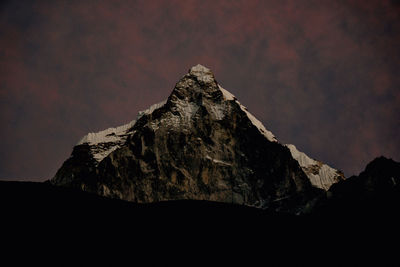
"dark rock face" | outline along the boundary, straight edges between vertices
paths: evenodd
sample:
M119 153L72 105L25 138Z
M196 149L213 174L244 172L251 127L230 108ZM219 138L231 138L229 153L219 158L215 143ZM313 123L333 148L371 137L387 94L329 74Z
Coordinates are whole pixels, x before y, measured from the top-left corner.
M395 191L400 189L400 163L396 162L391 159L388 159L382 156L375 159L366 166L366 169L357 176L352 176L344 181L332 186L330 192L336 196L350 194L357 198L362 199L372 197L376 195Z
M240 204L296 213L303 212L310 208L322 191L312 186L307 176L292 155L288 148L278 143L271 133L258 127L235 98L219 86L210 70L199 65L194 67L178 82L165 104L144 113L126 131L124 142L118 139L118 144L113 151L99 161L93 155L93 146L89 141L75 147L71 158L66 161L51 181L54 184L78 188L105 196L141 203L186 199L215 201Z
M92 264L98 260L100 264L104 264L104 257L98 257L100 251L111 257L110 262L115 266L115 259L121 259L121 255L128 255L121 264L132 259L132 250L137 261L137 255L144 255L143 261L147 261L156 255L170 254L176 256L171 263L184 262L181 255L190 255L189 260L198 257L198 251L204 251L204 243L207 247L205 264L212 262L219 256L224 263L230 259L234 263L239 262L236 254L242 256L243 263L249 264L249 259L253 259L255 265L263 261L270 263L276 261L279 266L303 265L308 266L320 266L322 260L342 266L371 265L371 261L379 266L391 266L398 262L397 246L393 246L399 240L399 216L386 220L379 216L373 219L355 220L345 214L319 218L311 215L297 216L284 213L277 213L239 205L215 202L186 200L141 204L102 197L78 190L51 185L47 183L17 182L0 182L0 201L2 220L2 241L10 251L12 262L16 261L13 251L30 253L37 247L40 263L43 262L43 251L56 255L60 254L60 259L64 260L66 251L73 245L74 251L81 251L75 260L82 263L82 255L87 255L87 260ZM156 256L163 265L169 257ZM170 240L178 240L180 244L164 245ZM400 202L396 202L396 214L400 213L398 207ZM32 264L32 257L24 257ZM93 254L88 253L88 248L93 249ZM24 244L20 249L22 239ZM73 257L73 253L67 257Z
M56 176L51 180L52 183L62 185L68 185L72 187L77 188L91 180L95 180L96 172L96 165L97 165L95 160L90 152L90 145L86 144L74 146L71 157L66 160L61 167L57 172Z
M328 199L320 203L316 213L332 216L339 213L343 218L346 213L348 217L365 217L365 216L377 218L381 215L384 215L380 218L390 216L399 216L400 190L400 163L384 157L380 157L375 159L366 166L366 169L357 176L353 176L345 180L333 185L327 193Z

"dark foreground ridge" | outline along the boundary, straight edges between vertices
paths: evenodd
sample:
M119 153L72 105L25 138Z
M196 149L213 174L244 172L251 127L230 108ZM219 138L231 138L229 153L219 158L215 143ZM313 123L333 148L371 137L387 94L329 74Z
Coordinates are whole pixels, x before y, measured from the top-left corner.
M229 222L234 224L245 218L249 221L262 221L268 218L272 222L297 218L293 215L265 211L260 209L241 205L217 202L192 200L166 201L154 203L141 204L99 196L95 194L69 188L55 186L48 183L22 182L0 182L0 197L4 212L9 213L12 218L21 218L25 222L33 220L48 226L63 224L76 220L85 221L95 221L97 225L107 224L111 221L136 225L142 224L147 227L153 224L158 226L179 223L176 228L185 228L186 223L198 224L209 220ZM51 217L51 225L46 221Z
M394 244L399 240L399 221L400 201L399 186L400 163L381 157L370 163L364 172L339 183L327 193L327 198L322 200L311 214L298 216L259 209L241 205L215 202L186 200L141 204L103 197L93 194L69 188L57 187L48 183L18 182L0 182L0 199L2 215L3 232L10 235L10 239L19 244L28 242L33 247L38 245L38 240L45 240L46 250L65 253L64 247L72 241L74 250L86 251L94 248L96 252L106 250L106 255L113 255L111 251L116 248L129 251L127 255L141 256L151 254L149 262L165 260L159 256L166 253L175 259L190 255L205 260L216 256L230 261L244 259L246 263L262 259L267 263L277 262L281 265L300 263L329 265L334 263L343 266L366 264L377 264L381 266L397 262ZM230 254L223 254L227 249Z
M313 214L318 216L361 217L370 217L383 219L387 217L394 217L400 215L400 163L384 157L378 157L368 164L365 170L357 176L353 176L345 180L333 185L327 193L327 199L321 202L319 207L314 210Z

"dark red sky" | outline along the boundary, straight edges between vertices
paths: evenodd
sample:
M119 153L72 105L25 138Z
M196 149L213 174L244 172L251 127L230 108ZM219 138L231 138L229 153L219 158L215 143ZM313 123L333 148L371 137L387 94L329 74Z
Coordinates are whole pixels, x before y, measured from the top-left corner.
M5 1L0 7L0 127L0 179L41 181L52 177L71 152L74 145L85 133L123 124L135 118L138 111L166 98L182 75L193 65L200 63L212 69L218 81L230 91L284 143L292 143L309 155L344 171L347 176L359 173L375 156L384 155L400 162L400 1L301 1L297 0L257 1L54 1L32 1Z

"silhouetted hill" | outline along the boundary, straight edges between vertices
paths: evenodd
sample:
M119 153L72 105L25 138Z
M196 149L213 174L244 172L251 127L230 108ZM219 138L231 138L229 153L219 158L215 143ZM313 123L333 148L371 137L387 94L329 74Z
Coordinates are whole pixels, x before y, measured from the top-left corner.
M49 183L21 182L6 182L2 181L0 184L0 198L4 211L14 216L23 218L43 216L50 216L56 220L72 220L77 217L90 220L98 220L100 224L106 221L124 220L131 223L144 223L146 224L161 220L165 223L187 220L206 220L211 219L224 221L239 220L246 217L250 220L263 220L268 217L271 221L289 218L293 219L295 216L287 214L280 214L246 206L226 203L206 201L185 200L177 201L168 201L149 204L140 204L98 196L98 195L74 189L54 186Z
M389 222L400 216L400 163L384 157L380 157L375 159L366 166L366 169L357 176L353 176L332 186L328 192L328 200L315 213L323 216L333 216L349 217L361 219L372 218L386 218Z
M144 259L150 264L170 262L180 265L187 265L193 262L207 264L211 262L223 265L230 263L253 265L260 262L282 265L328 265L353 266L369 264L386 266L397 262L396 243L399 239L399 198L398 185L399 163L379 157L369 164L364 172L339 183L331 188L326 199L321 199L317 209L311 214L298 216L268 211L235 204L188 200L141 204L106 198L93 194L73 189L53 186L49 183L17 182L0 182L0 195L3 242L16 251L39 250L40 259L56 255L58 259L55 263L64 263L72 259L71 264L76 264L79 257L83 256L92 265L108 259L113 266L120 259Z

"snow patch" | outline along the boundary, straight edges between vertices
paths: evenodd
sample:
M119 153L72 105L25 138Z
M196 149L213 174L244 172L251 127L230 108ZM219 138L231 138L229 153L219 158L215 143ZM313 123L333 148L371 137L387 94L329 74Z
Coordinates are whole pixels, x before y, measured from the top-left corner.
M167 101L167 100L168 99L164 100L158 103L151 105L148 109L141 111L138 112L137 119L135 120L139 120L143 115L148 115L150 114L155 110L165 105Z
M309 167L313 165L316 165L318 162L314 160L309 157L304 153L298 150L297 149L293 144L287 144L284 146L288 147L294 159L296 159L301 167Z
M220 90L223 94L224 99L229 101L234 100L237 98L231 93L219 85L218 86Z
M137 119L130 122L121 126L113 128L109 128L95 133L89 133L82 138L77 144L78 145L86 144L90 145L90 149L93 157L97 162L101 161L112 152L120 147L126 141L127 137L130 133L130 129L135 125L136 121L140 119L142 116L151 114L155 110L161 107L165 104L167 100L165 100L159 103L151 105L148 109L138 112Z
M322 189L327 190L331 187L331 185L339 181L337 171L334 169L325 164L322 164L319 170L318 174L309 173L307 174L312 184L317 187Z
M136 120L134 120L122 126L121 126L113 128L109 128L105 130L97 132L98 133L89 133L82 138L76 145L80 145L86 143L93 145L100 143L106 143L119 141L121 139L121 135L125 135L130 128L136 123Z
M321 189L328 190L332 184L337 182L342 179L337 170L332 168L329 166L320 162L310 158L304 153L298 150L294 145L290 144L284 145L289 149L294 159L297 160L300 166L308 177L312 185L316 187Z
M86 143L93 145L101 143L105 143L116 142L123 138L122 136L127 134L129 129L133 127L137 120L138 120L144 115L149 115L155 110L163 106L166 102L166 100L159 103L151 105L148 109L138 112L137 119L130 122L124 125L113 128L108 128L108 129L93 133L89 133L82 138L76 145L80 145Z

